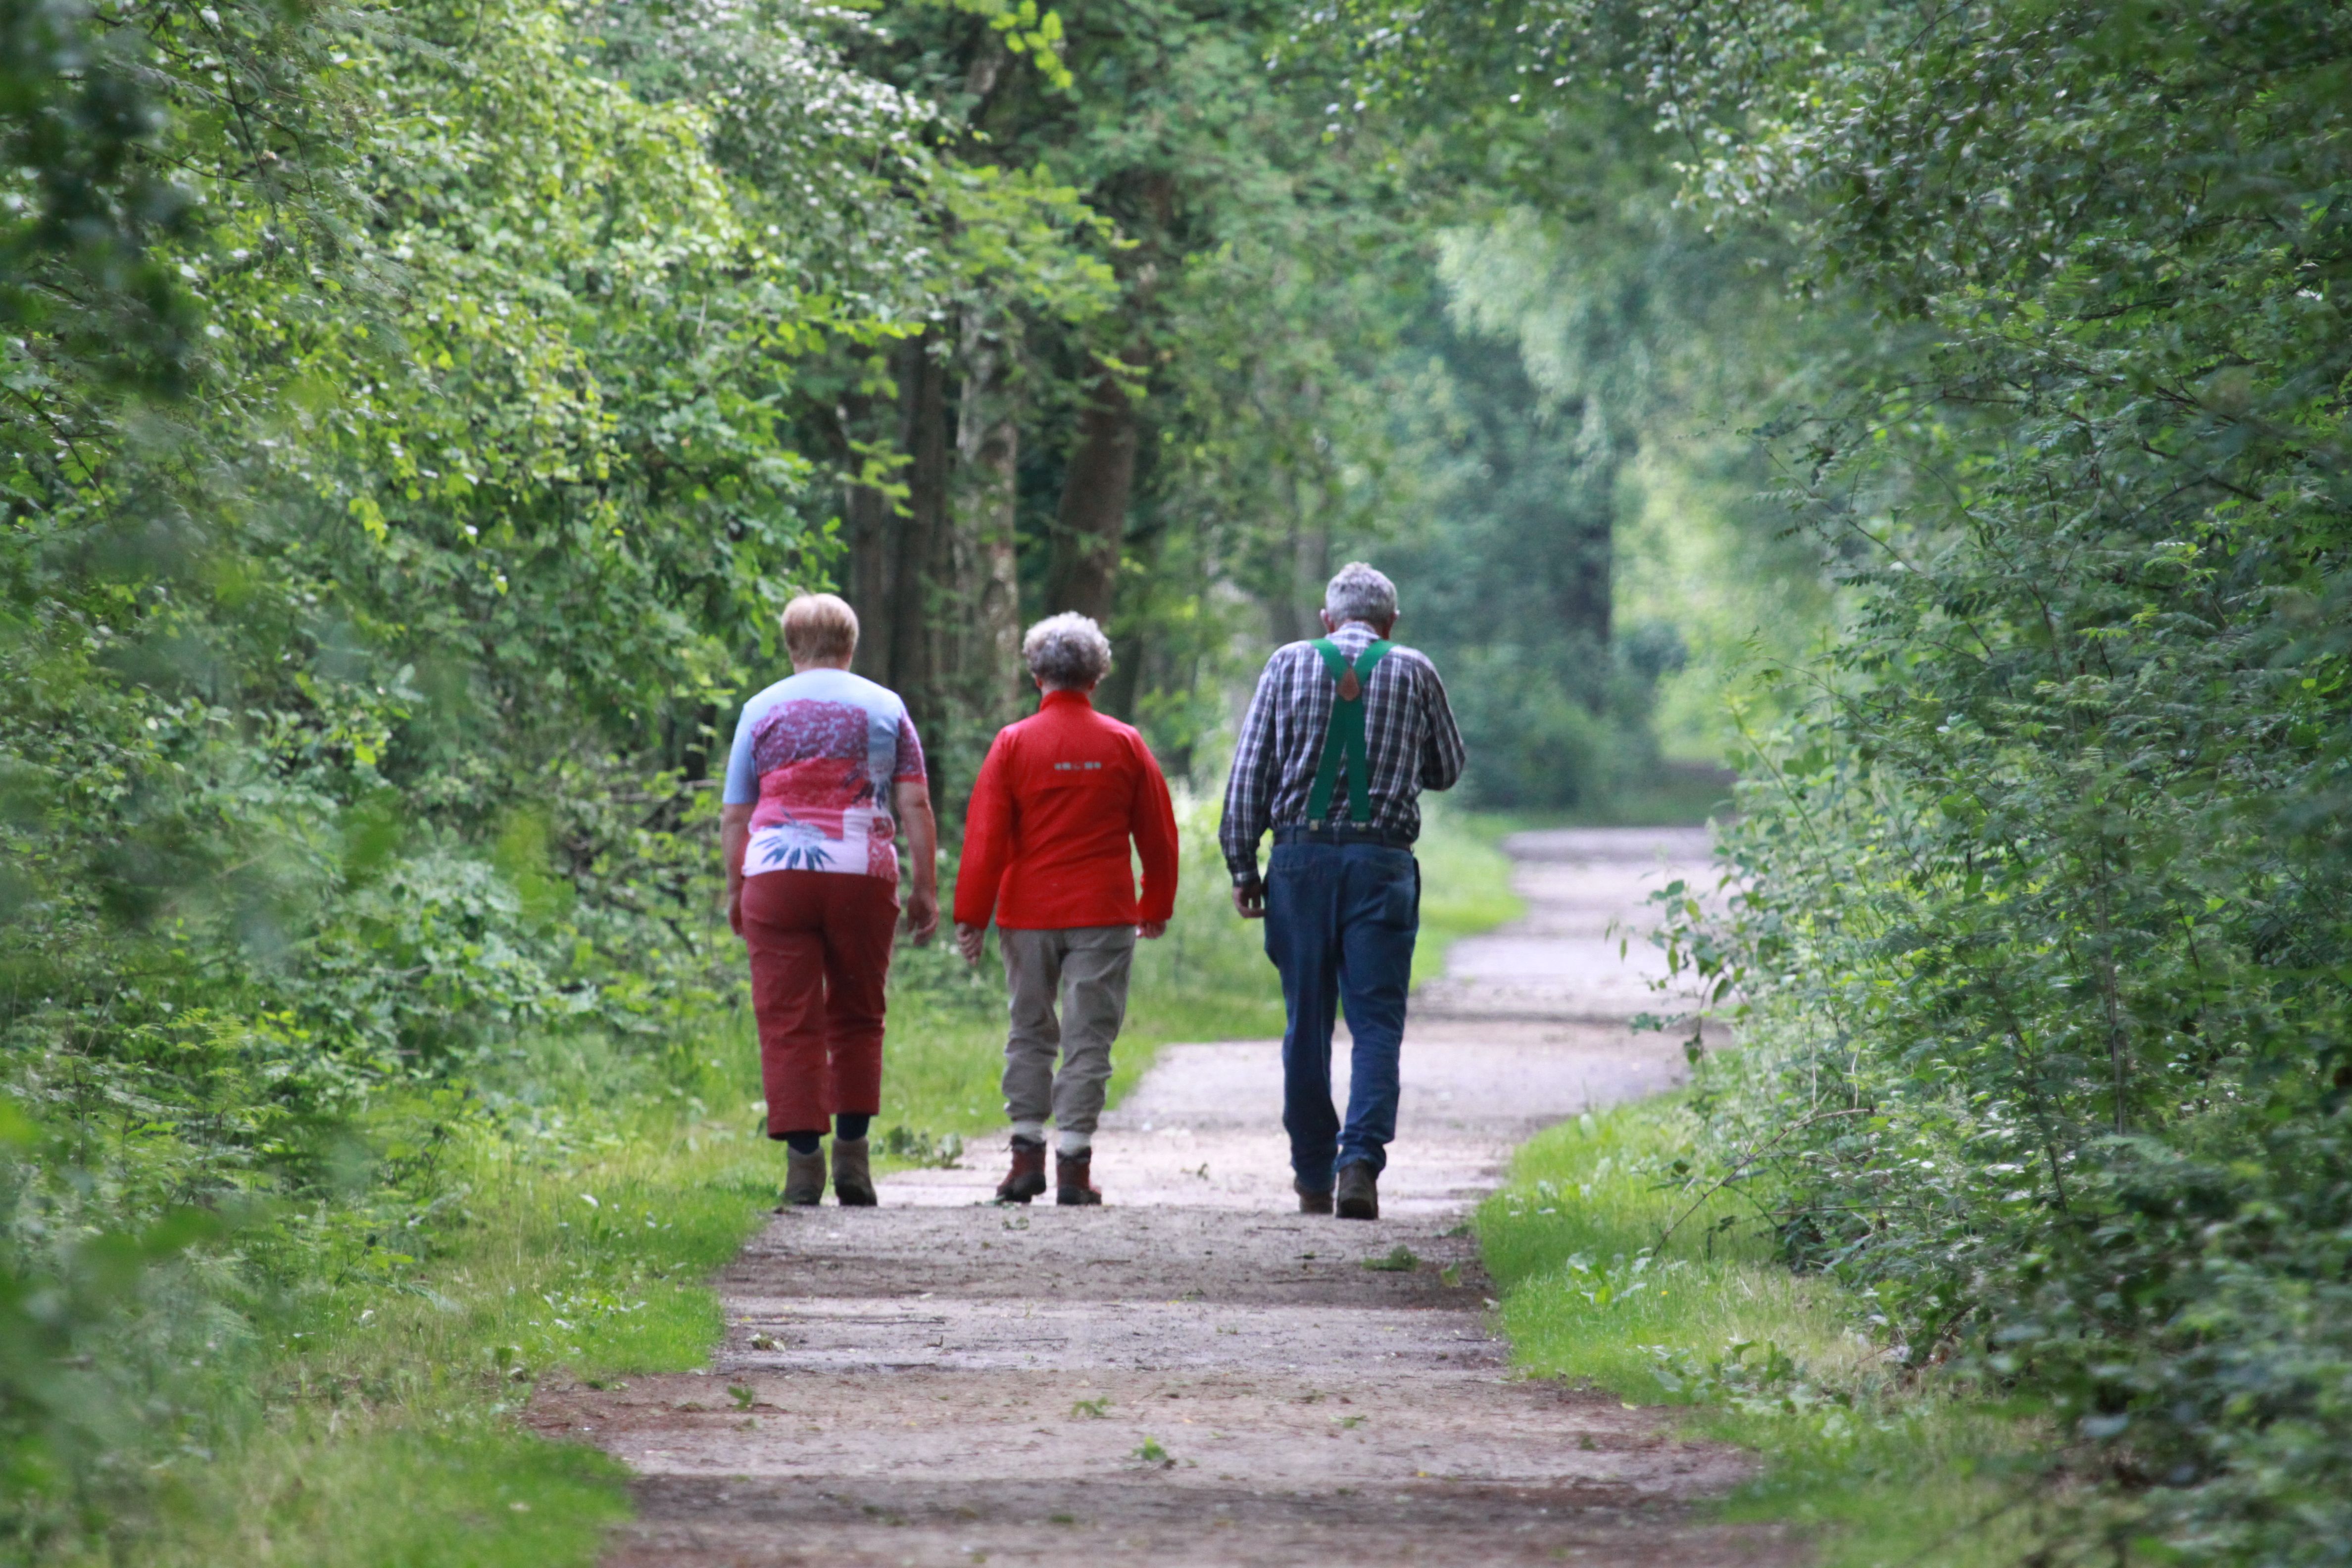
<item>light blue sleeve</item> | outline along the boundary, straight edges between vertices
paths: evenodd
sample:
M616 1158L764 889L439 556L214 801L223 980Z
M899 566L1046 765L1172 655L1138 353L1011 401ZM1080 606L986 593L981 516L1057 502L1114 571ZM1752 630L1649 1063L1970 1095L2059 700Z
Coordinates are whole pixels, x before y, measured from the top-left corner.
M752 757L753 710L756 700L747 702L739 719L729 755L722 794L722 803L729 805L755 804L759 798L759 778Z

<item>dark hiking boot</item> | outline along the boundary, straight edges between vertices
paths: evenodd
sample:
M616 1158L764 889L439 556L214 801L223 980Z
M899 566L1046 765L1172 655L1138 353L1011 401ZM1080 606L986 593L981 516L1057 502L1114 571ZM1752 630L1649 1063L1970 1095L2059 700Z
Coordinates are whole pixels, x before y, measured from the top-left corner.
M1376 1220L1379 1216L1377 1173L1369 1163L1358 1162L1342 1167L1339 1172L1336 1194L1336 1213L1340 1219Z
M875 1206L878 1200L870 1172L868 1141L863 1138L851 1140L835 1137L833 1142L832 1177L836 1202L843 1206Z
M1300 1214L1328 1216L1333 1213L1334 1193L1328 1188L1318 1190L1310 1188L1301 1180L1294 1180L1294 1189L1297 1195Z
M1045 1145L1015 1137L1011 1143L1012 1163L1010 1173L998 1186L995 1194L997 1202L1026 1204L1045 1192L1047 1185L1045 1172Z
M787 1176L782 1192L782 1206L810 1206L819 1204L824 1194L826 1180L825 1159L820 1149L806 1154L787 1151Z
M1091 1152L1089 1149L1072 1155L1057 1155L1055 1163L1056 1204L1066 1206L1096 1205L1102 1203L1102 1194L1090 1182Z

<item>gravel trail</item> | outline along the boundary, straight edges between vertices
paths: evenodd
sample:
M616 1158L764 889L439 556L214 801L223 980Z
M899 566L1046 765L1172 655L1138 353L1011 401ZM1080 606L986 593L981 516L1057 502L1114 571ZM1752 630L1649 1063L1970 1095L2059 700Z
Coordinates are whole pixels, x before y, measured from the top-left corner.
M1678 1438L1670 1421L1604 1395L1512 1378L1486 1313L1488 1289L1462 1222L1520 1140L1554 1120L1670 1085L1682 1063L1673 1042L1628 1032L1624 1017L1654 1003L1641 942L1622 961L1611 921L1640 922L1645 891L1705 860L1696 829L1523 833L1509 842L1528 917L1454 949L1446 975L1416 998L1404 1047L1402 1108L1377 1223L1297 1215L1279 1121L1278 1047L1269 1042L1171 1046L1097 1137L1097 1210L991 1205L1000 1152L978 1150L963 1168L890 1177L877 1210L807 1209L778 1215L721 1279L729 1335L708 1374L634 1379L621 1390L543 1390L532 1411L541 1429L597 1443L635 1470L640 1517L614 1541L611 1568L765 1568L769 1565L1591 1563L1779 1564L1801 1554L1778 1531L1701 1523L1685 1506L1744 1474L1739 1453Z

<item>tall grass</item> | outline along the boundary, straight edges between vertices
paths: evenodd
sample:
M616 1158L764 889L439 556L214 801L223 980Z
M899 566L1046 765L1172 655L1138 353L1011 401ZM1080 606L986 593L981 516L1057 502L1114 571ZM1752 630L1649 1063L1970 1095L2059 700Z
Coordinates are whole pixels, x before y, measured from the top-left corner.
M1696 1434L1755 1447L1765 1460L1761 1473L1725 1505L1728 1517L1793 1523L1816 1531L1822 1568L1867 1568L1912 1563L2012 1564L2032 1551L2042 1525L2023 1479L2035 1426L1959 1391L1898 1374L1885 1356L1869 1302L1822 1277L1798 1277L1778 1261L1769 1231L1745 1198L1693 1183L1698 1127L1678 1096L1582 1116L1546 1131L1519 1150L1508 1184L1481 1205L1475 1221L1486 1263L1502 1292L1499 1315L1517 1364L1529 1373L1601 1387L1629 1403L1681 1405Z
M750 1031L723 1026L686 1051L654 1058L597 1037L524 1041L486 1068L462 1104L444 1092L382 1107L373 1122L384 1145L419 1151L361 1247L319 1258L314 1276L259 1311L247 1363L254 1413L227 1451L179 1457L161 1493L160 1511L114 1560L170 1568L223 1564L528 1568L593 1562L606 1525L627 1513L620 1468L589 1450L544 1443L512 1420L542 1376L596 1380L702 1366L722 1325L709 1276L739 1248L774 1198L774 1163L742 1086L758 1082Z
M1769 1344L1820 1373L1848 1375L1872 1355L1870 1342L1827 1282L1800 1278L1778 1264L1745 1205L1726 1193L1705 1197L1685 1191L1673 1166L1694 1157L1696 1127L1677 1101L1666 1100L1586 1115L1547 1130L1519 1150L1509 1184L1483 1205L1475 1219L1487 1268L1504 1291L1503 1322L1519 1363L1542 1374L1586 1380L1634 1402L1658 1402L1674 1396L1660 1376L1662 1350L1720 1352L1728 1343Z

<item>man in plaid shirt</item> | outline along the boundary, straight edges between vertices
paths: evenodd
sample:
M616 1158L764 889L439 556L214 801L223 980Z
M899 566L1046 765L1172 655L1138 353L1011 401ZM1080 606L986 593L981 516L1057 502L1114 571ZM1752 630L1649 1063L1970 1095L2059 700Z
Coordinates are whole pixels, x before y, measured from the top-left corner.
M1322 619L1328 637L1278 648L1261 675L1235 752L1219 837L1241 915L1266 921L1266 948L1281 976L1288 1021L1284 1040L1285 1119L1302 1213L1334 1213L1344 1218L1378 1218L1377 1180L1396 1125L1399 1054L1418 921L1420 873L1411 848L1419 832L1418 792L1451 788L1464 771L1465 751L1434 666L1420 652L1387 642L1398 611L1394 584L1366 563L1351 563L1328 583ZM1339 1004L1343 1003L1353 1037L1350 1103L1343 1129L1330 1094L1330 1052ZM1270 827L1276 843L1265 879L1258 870L1257 844Z

